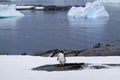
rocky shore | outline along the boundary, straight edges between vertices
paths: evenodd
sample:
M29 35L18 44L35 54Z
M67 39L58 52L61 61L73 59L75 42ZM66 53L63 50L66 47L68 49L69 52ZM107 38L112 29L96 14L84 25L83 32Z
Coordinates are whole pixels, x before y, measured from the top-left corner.
M45 51L39 51L31 54L31 56L36 56L51 57L56 57L57 55L56 51L57 52L60 50L62 50L64 53L66 57L70 57L83 56L120 56L120 46L109 45L105 45L97 44L92 47L87 49L79 50L65 49L56 49ZM0 52L0 55L11 55L7 52ZM25 53L21 53L21 55L29 55L29 53L23 52Z
M120 56L120 47L119 46L107 45L102 45L102 46L98 44L97 44L91 48L87 49L79 50L75 50L69 49L71 50L63 49L61 50L64 51L66 57L81 56ZM51 57L56 57L57 56L56 51L60 50L58 49L53 49L55 50L43 51L39 51L35 53L31 54L34 56L38 56Z
M8 55L9 53L4 52L0 52L0 55Z

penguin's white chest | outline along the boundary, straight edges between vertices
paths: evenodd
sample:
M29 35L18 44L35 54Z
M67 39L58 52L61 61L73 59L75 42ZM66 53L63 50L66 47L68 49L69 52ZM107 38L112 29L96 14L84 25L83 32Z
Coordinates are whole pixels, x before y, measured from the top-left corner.
M59 53L58 55L58 59L60 64L65 64L65 57L63 53Z

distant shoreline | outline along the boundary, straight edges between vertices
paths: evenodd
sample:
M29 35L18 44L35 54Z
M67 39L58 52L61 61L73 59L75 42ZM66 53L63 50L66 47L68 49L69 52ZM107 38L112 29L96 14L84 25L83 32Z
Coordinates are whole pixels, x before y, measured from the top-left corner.
M38 5L34 4L30 5L25 4L23 5L18 5L16 6L16 10L37 10L50 11L64 11L69 10L72 6L81 7L79 6L84 7L86 6L84 5L70 5L64 6L50 5Z
M65 56L69 57L84 56L120 56L120 47L119 46L107 45L99 45L97 44L91 48L87 49L79 50L74 50L70 49L70 50L65 49L61 49L64 51L65 55ZM40 51L33 54L31 55L36 56L52 57L56 57L57 55L58 54L54 53L60 49L53 49L55 50L44 51Z
M36 51L35 53L29 54L25 52L20 54L21 55L27 55L36 56L51 57L56 57L57 56L56 51L60 50L64 51L66 57L70 57L83 56L120 56L120 46L108 45L110 44L106 45L100 45L99 43L95 45L91 48L79 50L65 49L57 49L42 51ZM0 55L11 55L9 53L5 52L0 52Z

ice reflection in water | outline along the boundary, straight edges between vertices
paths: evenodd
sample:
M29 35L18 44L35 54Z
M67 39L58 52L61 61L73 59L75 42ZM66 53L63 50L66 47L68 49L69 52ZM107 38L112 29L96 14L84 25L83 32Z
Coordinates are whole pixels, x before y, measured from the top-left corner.
M22 17L16 17L14 18L0 18L0 30L4 30L17 29L17 25L16 27L17 21Z
M94 27L95 28L100 28L104 27L107 22L108 22L109 18L105 18L95 19L87 19L83 18L79 19L72 18L68 18L69 22L69 25L70 23L71 27L78 26L82 26L90 28Z
M82 19L84 18L80 19L69 18L68 21L69 19L69 25L71 26L69 26L71 30L69 31L71 31L71 35L72 37L76 37L76 35L79 35L81 41L80 42L89 44L93 43L92 44L94 43L101 42L103 43L105 40L106 39L104 35L105 34L105 30L107 26L106 25L109 19L110 18L98 19Z

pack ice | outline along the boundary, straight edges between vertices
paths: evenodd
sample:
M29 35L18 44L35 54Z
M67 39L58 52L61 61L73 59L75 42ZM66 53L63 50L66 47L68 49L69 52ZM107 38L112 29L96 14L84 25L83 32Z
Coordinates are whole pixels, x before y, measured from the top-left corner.
M12 5L0 5L0 17L3 18L15 17L20 16L25 16L23 14L18 11L16 11L16 5L14 4L10 4Z
M109 15L105 8L100 2L96 1L92 3L88 2L85 7L76 7L74 6L69 10L67 15L69 16L67 17L78 18L100 18L109 17Z

